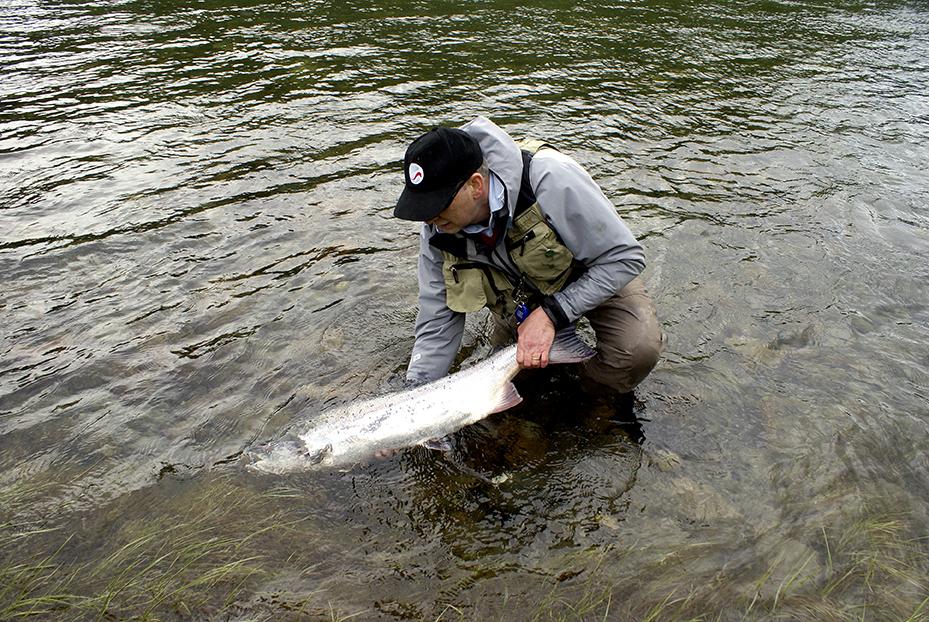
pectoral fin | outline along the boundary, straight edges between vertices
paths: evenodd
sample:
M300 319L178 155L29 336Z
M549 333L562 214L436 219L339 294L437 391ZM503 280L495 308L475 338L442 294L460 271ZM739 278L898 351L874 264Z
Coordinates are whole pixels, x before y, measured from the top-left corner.
M515 386L512 382L507 382L503 388L497 401L490 413L495 413L504 411L517 405L522 402L522 398L519 394Z
M446 436L444 437L427 439L421 443L422 446L432 450L446 452L450 452L453 448L450 441L450 437Z
M322 463L332 452L332 445L328 443L325 447L311 455L308 455L309 462L314 465Z

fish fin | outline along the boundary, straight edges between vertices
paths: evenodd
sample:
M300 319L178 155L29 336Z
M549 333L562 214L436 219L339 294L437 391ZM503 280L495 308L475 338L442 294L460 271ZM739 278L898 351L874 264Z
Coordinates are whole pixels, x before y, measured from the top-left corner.
M507 382L504 386L500 396L490 412L491 413L495 413L504 411L517 405L522 402L522 398L519 394L515 386L512 382Z
M449 435L448 436L440 437L428 439L420 443L422 446L432 450L446 452L450 452L453 448L451 444Z
M592 349L579 338L576 333L575 328L572 326L559 331L556 335L549 353L549 364L557 364L576 363L584 361L595 356L596 352Z
M324 448L312 455L308 456L310 463L314 465L317 465L323 462L332 452L332 444L327 444Z

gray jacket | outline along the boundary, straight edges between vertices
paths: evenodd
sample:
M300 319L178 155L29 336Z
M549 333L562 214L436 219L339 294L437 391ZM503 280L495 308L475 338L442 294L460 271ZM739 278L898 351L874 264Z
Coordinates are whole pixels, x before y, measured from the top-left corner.
M618 292L644 269L644 251L598 186L580 165L568 156L552 149L543 149L535 154L530 163L529 179L539 206L564 243L587 269L581 276L553 295L565 318L573 322ZM464 329L464 315L447 308L442 253L428 243L438 231L434 226L424 223L421 232L418 268L419 288L419 310L415 326L415 342L407 373L407 379L421 381L437 379L447 374L459 349ZM460 128L478 139L488 166L504 182L511 221L522 178L523 161L519 147L506 132L486 118L479 117ZM476 254L473 241L468 240L469 258L493 265L510 274L518 273L508 258L502 235L491 257Z

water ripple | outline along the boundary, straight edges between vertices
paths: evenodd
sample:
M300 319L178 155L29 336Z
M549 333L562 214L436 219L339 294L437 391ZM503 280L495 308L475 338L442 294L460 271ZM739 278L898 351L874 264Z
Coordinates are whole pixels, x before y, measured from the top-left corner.
M647 248L648 281L669 339L662 364L638 392L643 442L635 444L605 406L576 399L571 379L531 385L525 406L458 433L450 458L416 448L349 472L295 478L302 515L343 537L308 555L319 568L273 578L300 594L324 585L333 601L441 618L440 601L468 607L473 617L500 617L489 594L526 583L542 594L581 577L605 576L610 586L636 586L621 617L646 618L641 594L670 593L679 585L710 586L728 599L748 602L782 548L801 559L818 550L821 534L864 517L867 501L886 498L915 517L906 528L925 534L925 461L929 260L929 188L924 173L929 132L929 15L915 3L876 0L861 6L779 1L750 4L720 0L693 6L659 0L532 6L303 1L178 3L14 0L0 5L0 315L0 490L32 485L43 492L16 516L33 513L48 521L106 531L122 505L213 485L205 474L253 441L280 433L294 419L398 385L412 344L417 228L389 217L401 185L400 160L410 138L432 126L486 113L516 136L545 138L585 165ZM391 609L404 590L414 577L431 596ZM481 351L481 319L469 320L465 351ZM287 544L271 543L268 557L289 570ZM249 488L280 486L234 473ZM720 584L719 567L743 573ZM717 602L699 590L694 602Z

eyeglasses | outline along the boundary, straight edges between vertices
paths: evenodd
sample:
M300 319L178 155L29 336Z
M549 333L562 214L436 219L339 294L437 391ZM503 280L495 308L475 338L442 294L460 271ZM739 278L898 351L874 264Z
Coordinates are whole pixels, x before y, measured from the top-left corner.
M449 207L460 190L469 179L470 179L471 175L457 183L454 190L445 206L442 211L443 211Z

